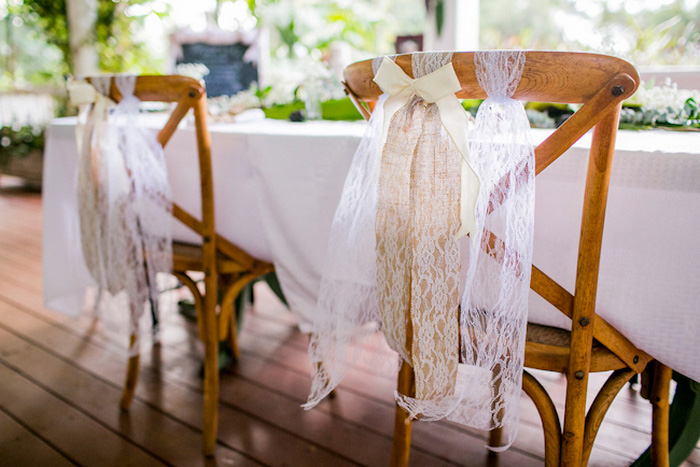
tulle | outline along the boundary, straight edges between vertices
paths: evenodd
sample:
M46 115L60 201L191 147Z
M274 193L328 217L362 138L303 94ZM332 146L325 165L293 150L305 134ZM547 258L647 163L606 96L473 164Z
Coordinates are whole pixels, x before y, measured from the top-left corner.
M372 366L395 374L400 358L412 365L416 379L416 397L396 393L396 401L414 417L429 420L447 419L483 430L506 427L507 446L514 440L517 426L527 315L527 301L530 278L534 216L534 152L529 137L529 126L522 103L510 99L521 77L525 54L517 51L479 52L474 56L478 81L490 96L482 103L469 138L470 166L478 176L479 186L475 209L476 228L467 237L456 239L460 221L460 204L465 202L460 182L461 153L441 122L439 108L415 95L393 115L384 116L384 104L390 96L382 94L369 121L367 132L355 155L332 226L314 330L309 349L314 376L306 408L312 408L335 387L362 356L363 342L379 329L398 357L380 366L375 357ZM451 53L413 54L413 74L416 79L431 74L451 61Z
M81 105L78 128L79 154L77 189L80 224L81 244L86 265L98 287L95 307L107 322L119 323L118 315L128 315L129 331L136 339L131 351L138 354L139 322L148 301L157 315L158 293L157 273L172 271L171 195L162 148L151 131L138 126L139 100L134 96L135 76L116 76L115 82L124 99L116 106L108 97L111 77L92 80L96 90L94 102Z

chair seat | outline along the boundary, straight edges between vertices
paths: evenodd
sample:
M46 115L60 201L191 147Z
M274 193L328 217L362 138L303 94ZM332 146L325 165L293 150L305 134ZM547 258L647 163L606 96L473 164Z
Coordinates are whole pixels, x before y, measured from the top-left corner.
M570 331L550 326L528 323L527 328L525 356L525 366L527 367L566 373L568 368L569 362L571 335ZM624 368L628 366L612 352L593 338L590 366L590 372L608 371Z
M178 242L173 242L173 270L178 271L203 271L203 251L201 245ZM217 255L217 268L220 273L238 273L246 271L241 265L224 254L220 252Z

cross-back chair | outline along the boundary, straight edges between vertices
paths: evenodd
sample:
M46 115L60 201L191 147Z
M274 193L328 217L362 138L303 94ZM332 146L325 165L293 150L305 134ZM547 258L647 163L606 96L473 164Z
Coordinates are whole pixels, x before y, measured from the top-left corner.
M668 465L668 400L671 371L638 348L606 321L596 314L596 297L605 211L617 130L622 101L633 94L639 83L638 73L631 64L613 57L583 53L528 51L521 79L513 98L524 101L583 104L574 114L535 149L536 173L542 172L589 130L593 131L584 196L574 294L567 290L533 264L530 287L571 320L571 332L528 323L524 367L560 372L567 376L566 399L563 430L554 404L542 385L527 371L523 376L523 389L535 403L543 423L546 465L585 465L604 415L618 392L633 376L646 370L645 376L653 376L649 397L653 405L652 457L655 465ZM348 65L344 74L346 91L364 117L369 118L381 91L373 81L372 59ZM474 53L457 51L451 61L462 86L456 97L463 99L484 99L488 95L479 85L475 74ZM407 465L410 448L411 426L406 412L397 405L391 465ZM585 409L589 372L613 371L586 413ZM410 396L415 392L412 367L404 361L398 377L398 392ZM411 54L396 56L396 63L412 77ZM499 445L500 431L494 430L489 438L492 446ZM491 234L490 243L499 241Z
M182 120L193 109L199 168L199 180L193 179L191 183L199 183L201 190L201 218L197 218L176 203L172 203L172 213L175 218L201 237L201 243L195 244L173 241L173 264L172 273L193 293L199 328L199 338L204 342L204 409L203 450L206 455L213 455L217 436L218 392L218 342L227 340L235 357L239 357L234 301L243 288L258 277L272 271L274 267L269 263L257 260L216 232L214 204L214 193L209 131L207 125L207 110L206 91L203 84L194 79L182 76L137 76L135 86L134 95L141 101L177 103L166 123L157 135L157 140L164 148ZM137 353L129 359L126 380L120 404L122 410L128 410L133 398L138 375L139 357ZM109 97L118 103L123 98L113 78L111 79ZM189 272L204 273L203 293ZM135 342L132 335L131 346Z

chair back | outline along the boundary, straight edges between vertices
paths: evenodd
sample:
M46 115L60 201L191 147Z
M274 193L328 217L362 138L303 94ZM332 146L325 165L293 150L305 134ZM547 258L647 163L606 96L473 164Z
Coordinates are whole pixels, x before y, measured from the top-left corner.
M593 338L597 339L636 372L642 371L651 358L634 346L631 342L595 313L595 306L605 211L617 130L622 101L632 95L638 87L639 75L632 65L621 59L597 54L566 52L527 51L520 82L512 97L520 100L559 103L583 104L578 110L535 149L536 173L540 173L565 152L589 130L593 128L593 139L590 152L584 196L576 278L575 293L571 293L536 267L532 266L531 288L556 308L572 320L572 336L570 348L569 380L578 382L585 394L587 370L583 378L578 378L577 368L588 368ZM345 84L348 94L365 118L369 118L375 103L382 92L373 79L372 59L349 65L345 70ZM488 96L478 83L473 52L455 52L451 59L462 88L455 95L461 99L482 99ZM398 55L395 61L408 76L412 76L412 54ZM492 245L499 240L492 234L488 242ZM503 200L492 199L490 203L499 203Z
M136 78L134 94L140 101L176 103L176 107L157 136L158 141L164 148L189 110L193 108L198 153L201 194L201 221L197 219L178 205L173 203L173 216L202 237L205 251L204 261L213 261L216 249L215 232L213 181L211 162L210 139L206 121L207 111L206 90L199 81L189 77L173 75L169 76L155 76L143 75ZM109 97L116 102L121 101L122 96L113 78L110 87Z

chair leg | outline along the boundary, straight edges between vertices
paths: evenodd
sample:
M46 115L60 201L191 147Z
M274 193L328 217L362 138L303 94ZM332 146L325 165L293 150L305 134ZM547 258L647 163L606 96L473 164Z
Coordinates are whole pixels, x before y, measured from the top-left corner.
M395 423L391 459L391 467L407 466L410 454L411 434L412 429L411 422L406 411L397 404L395 415ZM413 368L403 360L398 379L397 389L400 394L414 396L415 387Z
M504 428L501 427L490 430L489 435L488 446L494 448L502 446L502 439L503 429Z
M221 310L219 318L219 341L227 340L233 353L234 359L238 360L240 356L240 351L238 346L236 317L235 300L238 295L248 283L254 280L256 276L253 274L246 274L234 280L228 280L224 285L225 292L221 304Z
M654 374L652 386L651 402L653 407L652 418L652 434L651 455L652 465L656 467L669 467L669 387L672 374L672 370L655 360L654 365Z
M139 366L139 354L137 353L131 356L128 361L126 378L120 403L120 409L127 412L133 399L138 378ZM133 353L136 340L136 336L132 334L130 337L130 345L129 347L130 353Z
M583 464L583 455L586 409L587 374L580 380L571 374L567 374L567 386L562 441L561 460L560 465L565 466L579 466Z
M500 388L500 379L498 375L501 369L500 364L496 364L492 373L493 388L492 405L492 410L496 411L496 396ZM503 427L499 427L491 430L489 434L488 446L492 448L497 448L502 446ZM503 409L500 409L496 415L497 421L501 424L503 416ZM495 455L496 451L491 451L490 454Z
M174 271L173 273L180 281L183 284L189 289L193 296L195 305L195 310L197 314L197 320L200 340L204 342L203 328L202 324L203 320L202 316L204 304L204 300L196 282L191 279L186 273Z
M209 288L210 292L204 298L205 306L202 315L202 329L204 340L205 353L204 360L204 379L203 383L204 401L203 416L204 420L203 435L203 451L206 456L213 456L217 438L219 382L218 359L218 342L216 308L216 294L212 291L216 288Z
M536 406L542 422L543 428L545 452L545 467L555 467L560 464L562 435L561 427L555 405L549 395L539 381L526 371L524 371L522 381L523 389Z

